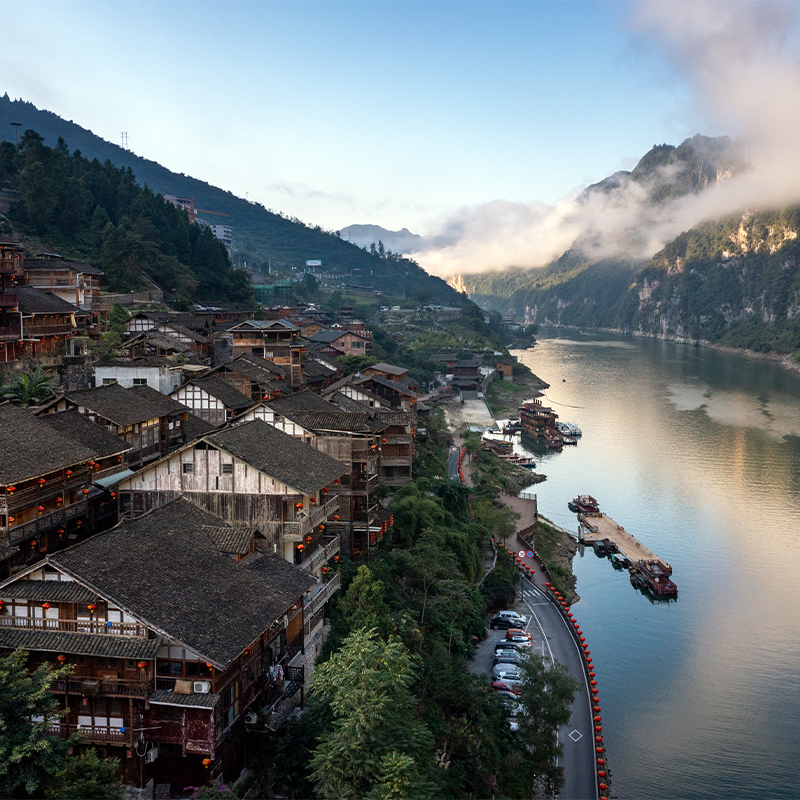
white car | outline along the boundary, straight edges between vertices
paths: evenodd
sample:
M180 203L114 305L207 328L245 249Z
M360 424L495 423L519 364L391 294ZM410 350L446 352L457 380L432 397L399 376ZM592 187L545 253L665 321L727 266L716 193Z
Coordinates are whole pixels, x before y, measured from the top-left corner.
M492 674L494 679L511 680L522 681L522 675L514 664L498 663L492 669Z
M501 610L494 616L510 619L519 622L521 627L527 624L527 618L515 611L511 610Z

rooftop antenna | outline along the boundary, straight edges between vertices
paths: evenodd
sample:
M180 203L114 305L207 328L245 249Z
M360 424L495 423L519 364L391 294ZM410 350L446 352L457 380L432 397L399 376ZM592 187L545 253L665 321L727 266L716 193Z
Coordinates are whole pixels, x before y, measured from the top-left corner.
M126 150L128 150L128 133L126 132L121 132L122 142L122 148Z
M18 141L18 128L21 127L22 123L17 122L13 122L9 124L15 128L15 146L17 145Z

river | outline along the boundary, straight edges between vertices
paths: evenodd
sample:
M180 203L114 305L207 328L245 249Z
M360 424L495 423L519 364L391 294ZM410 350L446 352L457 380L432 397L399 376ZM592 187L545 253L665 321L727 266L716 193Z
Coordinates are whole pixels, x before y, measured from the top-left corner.
M549 478L531 489L538 494L540 514L576 532L577 518L567 510L567 501L579 493L595 495L601 508L673 567L678 601L655 603L632 588L626 572L618 572L588 549L573 560L581 601L572 607L591 647L599 683L605 739L616 797L642 800L666 798L795 798L800 796L800 377L768 362L668 342L544 331L535 348L515 354L551 386L542 401L584 431L577 447L539 456L537 468Z

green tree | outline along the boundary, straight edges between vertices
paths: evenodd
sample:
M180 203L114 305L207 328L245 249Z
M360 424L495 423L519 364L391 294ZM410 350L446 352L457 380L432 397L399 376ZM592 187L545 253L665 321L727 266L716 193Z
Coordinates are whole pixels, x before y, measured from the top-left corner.
M564 751L557 741L557 730L569 722L575 693L579 687L578 682L567 673L566 667L560 664L546 665L541 655L531 654L522 665L523 678L520 697L525 713L519 717L519 728L517 735L529 753L525 766L531 784L535 778L544 779L552 792L556 794L563 782L563 768L557 765L557 759Z
M55 391L51 383L56 376L45 376L41 365L37 365L36 370L32 373L25 372L21 375L11 374L12 383L2 389L2 397L21 407L26 407L40 403L49 397Z
M122 800L125 795L124 785L117 780L120 759L114 758L100 759L93 747L78 755L67 760L66 768L58 774L63 783L56 795L60 800Z
M312 680L312 688L319 700L329 705L333 715L333 723L320 737L311 761L311 770L319 796L323 798L424 798L433 796L433 788L427 778L432 762L432 740L427 727L416 715L414 698L410 690L416 678L412 657L396 636L383 641L374 630L360 629L347 638L341 651L316 668Z
M61 783L59 773L64 766L68 748L72 744L50 734L51 724L59 718L56 703L49 690L53 682L66 676L72 668L68 666L54 670L46 663L31 671L27 665L27 652L17 649L7 656L0 658L0 798L40 797L46 791L59 790Z

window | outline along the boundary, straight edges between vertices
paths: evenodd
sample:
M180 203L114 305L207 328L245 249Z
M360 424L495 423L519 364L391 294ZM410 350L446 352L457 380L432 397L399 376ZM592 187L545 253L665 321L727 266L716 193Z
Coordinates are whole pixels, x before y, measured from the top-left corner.
M233 464L231 463L223 463L222 466L222 474L233 474Z
M189 474L193 473L193 463L189 462L184 462L182 465L182 472L185 474Z
M147 379L145 378L133 378L132 381L133 386L136 386L147 385Z
M107 385L111 385L115 383L116 383L116 379L110 378L103 378L102 381L102 385L106 386Z
M224 728L230 727L235 719L239 716L239 681L236 681L224 691L224 699L226 707L223 716L223 724Z

